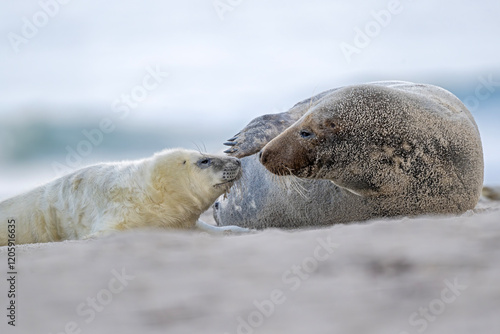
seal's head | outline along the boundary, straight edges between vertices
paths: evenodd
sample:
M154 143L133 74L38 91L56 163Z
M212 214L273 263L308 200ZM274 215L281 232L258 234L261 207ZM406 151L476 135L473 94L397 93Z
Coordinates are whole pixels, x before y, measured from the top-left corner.
M456 98L456 106L427 98L423 104L422 95L417 92L404 92L390 88L371 85L358 85L337 90L319 100L302 118L266 145L260 153L260 162L272 173L281 175L290 173L299 177L329 179L337 185L359 195L366 196L390 196L407 194L444 197L455 192L461 194L470 193L471 198L477 198L482 182L482 149L476 125L465 106Z
M229 190L235 181L241 177L241 164L239 159L232 157L218 156L205 154L195 151L180 149L175 149L171 150L166 150L156 154L153 158L153 166L151 174L152 183L153 187L163 195L170 197L183 197L187 199L196 197L203 207L208 206L216 200L216 198Z

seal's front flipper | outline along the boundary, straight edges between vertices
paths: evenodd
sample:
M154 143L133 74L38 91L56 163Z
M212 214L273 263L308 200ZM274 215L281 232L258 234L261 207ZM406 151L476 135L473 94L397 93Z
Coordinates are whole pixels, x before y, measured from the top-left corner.
M252 155L258 152L270 141L291 125L298 119L300 115L288 112L283 113L264 115L256 118L253 120L237 134L225 142L224 145L231 147L224 152L230 155L239 158Z
M293 124L320 101L324 97L340 88L336 88L331 90L326 91L304 100L296 104L292 108L285 112L274 114L269 114L258 117L253 120L237 134L223 144L231 147L224 152L229 155L240 158L252 155L260 151L266 144Z
M217 235L227 235L240 234L251 233L255 232L255 230L246 228L244 228L237 226L223 226L221 227L208 224L200 220L198 220L195 225L197 229L201 230L210 234Z

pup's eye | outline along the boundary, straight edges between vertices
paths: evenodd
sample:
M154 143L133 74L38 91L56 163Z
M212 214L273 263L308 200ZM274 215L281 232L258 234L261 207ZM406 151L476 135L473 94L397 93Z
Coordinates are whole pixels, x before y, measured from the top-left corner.
M208 167L212 164L212 160L209 158L202 158L204 159L200 159L197 163L197 164L200 168L204 168Z
M310 131L304 129L299 131L299 135L303 138L308 139L313 137L314 135L314 133Z

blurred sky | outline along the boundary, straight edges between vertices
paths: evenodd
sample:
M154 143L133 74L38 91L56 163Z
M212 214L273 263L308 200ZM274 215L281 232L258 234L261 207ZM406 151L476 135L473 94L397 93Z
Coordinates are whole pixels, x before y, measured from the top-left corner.
M437 84L453 92L467 103L477 120L485 146L486 183L500 184L499 130L500 84L500 2L496 0L472 1L431 0L351 1L273 1L219 0L153 1L109 0L105 2L69 0L5 0L0 5L0 135L0 194L13 194L56 176L53 161L64 163L69 147L74 149L83 138L82 131L97 128L103 119L111 119L115 128L79 163L83 165L101 160L125 159L151 155L158 148L182 145L188 148L204 147L212 153L223 148L220 144L256 116L286 110L300 100L333 87L370 81L394 79ZM340 48L348 44L358 49L348 60ZM127 105L122 94L133 94L137 98ZM369 37L362 39L359 30ZM144 79L156 71L156 76Z

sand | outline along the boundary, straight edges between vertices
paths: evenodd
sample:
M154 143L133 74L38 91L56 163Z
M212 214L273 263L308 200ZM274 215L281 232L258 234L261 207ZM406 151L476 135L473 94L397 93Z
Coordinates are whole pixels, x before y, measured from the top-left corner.
M7 325L8 281L2 278L0 285L1 318L0 333L244 333L458 333L498 333L500 326L500 212L498 203L483 200L475 211L456 217L426 217L376 220L358 224L338 225L327 228L294 231L266 230L251 235L216 237L197 232L142 230L123 232L103 239L17 246L16 251L16 327ZM7 279L7 248L0 247L0 268Z

